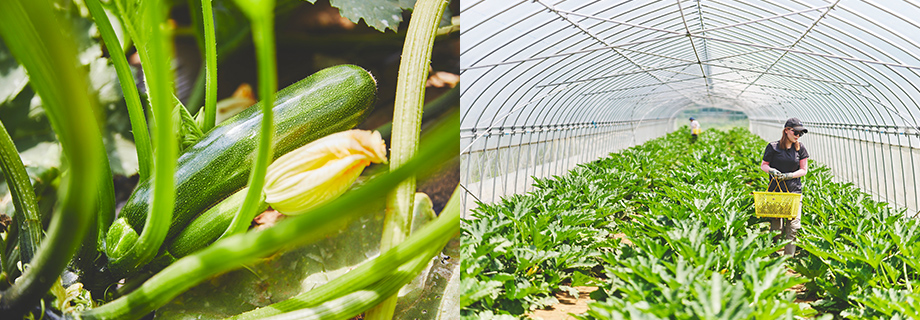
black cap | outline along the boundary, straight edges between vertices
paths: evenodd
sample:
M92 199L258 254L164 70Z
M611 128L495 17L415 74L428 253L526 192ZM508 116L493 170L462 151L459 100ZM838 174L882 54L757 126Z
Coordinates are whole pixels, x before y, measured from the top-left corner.
M694 117L690 117L689 120L691 121L696 119Z
M794 118L789 118L786 122L784 127L790 127L797 131L802 131L806 133L809 131L804 127L804 126L802 122L798 119L793 117Z

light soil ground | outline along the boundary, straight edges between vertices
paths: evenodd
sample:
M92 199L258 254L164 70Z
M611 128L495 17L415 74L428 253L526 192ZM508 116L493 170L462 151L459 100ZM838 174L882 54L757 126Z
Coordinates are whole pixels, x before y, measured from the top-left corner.
M628 239L624 233L618 233L613 235L614 239L615 238L621 239L621 241L623 244L632 245L634 244Z
M536 310L528 315L531 319L542 320L563 320L576 319L569 313L578 314L585 313L588 309L587 302L594 301L589 298L590 293L598 289L597 287L589 286L579 286L575 287L579 292L579 297L573 297L564 292L556 293L555 295L559 303L544 310Z

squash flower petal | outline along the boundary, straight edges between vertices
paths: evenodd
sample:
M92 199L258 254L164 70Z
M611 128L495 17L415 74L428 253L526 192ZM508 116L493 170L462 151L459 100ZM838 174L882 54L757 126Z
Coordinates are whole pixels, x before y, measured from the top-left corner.
M386 163L386 146L379 132L362 130L350 130L332 134L312 142L280 157L271 164L267 170L265 187L263 189L267 201L275 210L288 215L297 215L341 196L354 182L365 168L372 163Z

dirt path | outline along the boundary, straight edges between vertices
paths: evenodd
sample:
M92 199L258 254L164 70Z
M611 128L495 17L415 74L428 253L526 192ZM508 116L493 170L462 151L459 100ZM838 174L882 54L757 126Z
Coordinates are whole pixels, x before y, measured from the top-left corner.
M579 286L575 287L579 292L579 297L573 297L564 292L556 293L555 295L559 303L544 310L537 310L527 315L530 319L544 320L563 320L576 319L569 314L571 313L578 314L585 313L588 309L587 302L594 301L589 298L590 293L598 289L597 287L587 286Z
M628 239L624 233L617 233L613 235L614 238L621 239L621 243L629 245L633 245L633 243Z
M796 295L795 303L806 304L814 302L818 299L814 297L808 298L808 294L805 287L805 284L797 284L785 290L788 291L795 291ZM795 277L803 277L791 269L787 269L786 274Z

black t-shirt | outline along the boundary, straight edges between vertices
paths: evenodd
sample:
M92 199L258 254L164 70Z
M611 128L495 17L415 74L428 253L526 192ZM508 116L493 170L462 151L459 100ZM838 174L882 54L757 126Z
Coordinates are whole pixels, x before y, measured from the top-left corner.
M765 149L763 157L763 161L769 162L769 166L778 170L784 173L790 173L800 169L800 160L805 159L809 157L808 153L804 144L799 141L800 149L797 151L794 144L791 148L783 150L779 148L779 141L775 141L768 144ZM777 189L776 181L772 179L768 191L773 192L785 191L792 192L801 193L802 187L801 178L796 178L779 183L780 187Z

